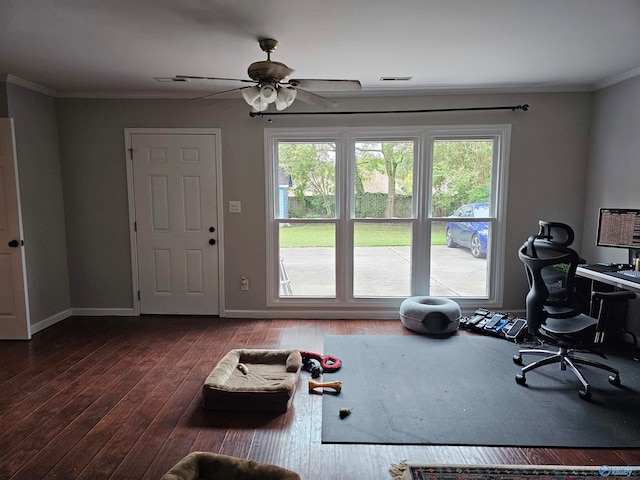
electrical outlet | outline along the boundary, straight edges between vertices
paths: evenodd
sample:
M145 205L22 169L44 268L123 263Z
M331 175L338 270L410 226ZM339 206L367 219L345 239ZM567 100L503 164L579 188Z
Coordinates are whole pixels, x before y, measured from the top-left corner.
M241 213L241 201L229 201L229 212L232 213Z
M250 290L249 289L249 282L248 278L243 276L242 278L241 276L241 282L240 284L241 290L246 291Z

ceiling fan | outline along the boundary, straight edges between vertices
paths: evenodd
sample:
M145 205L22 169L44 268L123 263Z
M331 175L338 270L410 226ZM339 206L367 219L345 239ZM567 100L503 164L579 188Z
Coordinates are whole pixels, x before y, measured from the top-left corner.
M249 79L238 79L182 75L178 75L174 78L181 80L205 80L234 81L253 84L252 86L240 87L200 97L202 99L209 98L235 91L240 91L244 99L252 108L254 112L260 112L266 110L272 102L278 110L282 110L290 106L296 98L306 103L325 107L337 105L334 101L313 93L307 90L332 91L358 91L362 88L359 80L303 79L288 79L289 75L295 71L283 63L271 60L271 55L277 47L278 43L275 39L264 38L259 40L260 48L268 55L266 60L252 63L248 68Z

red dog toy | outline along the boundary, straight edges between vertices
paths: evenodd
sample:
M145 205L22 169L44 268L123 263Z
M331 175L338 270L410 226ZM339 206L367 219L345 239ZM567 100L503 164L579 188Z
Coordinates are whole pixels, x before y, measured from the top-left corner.
M329 373L337 371L341 367L342 363L341 360L335 357L327 355L321 355L317 353L305 351L300 351L304 363L309 359L314 359L319 361L323 371Z

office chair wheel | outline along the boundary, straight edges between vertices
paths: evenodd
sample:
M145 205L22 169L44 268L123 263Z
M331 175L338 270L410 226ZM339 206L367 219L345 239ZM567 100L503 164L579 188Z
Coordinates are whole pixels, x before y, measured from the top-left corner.
M591 400L591 394L589 389L579 390L579 397L583 400L587 401Z
M617 387L621 385L621 383L619 375L612 375L608 377L609 383Z
M518 365L522 365L523 362L521 354L515 354L512 359L514 363Z
M518 373L515 377L516 383L518 383L520 385L525 385L526 383L526 379L524 375L522 373Z

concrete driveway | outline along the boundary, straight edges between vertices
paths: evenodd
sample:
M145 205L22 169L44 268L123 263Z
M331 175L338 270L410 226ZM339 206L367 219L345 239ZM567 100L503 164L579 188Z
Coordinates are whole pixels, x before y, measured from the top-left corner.
M390 296L405 297L410 296L410 247L356 247L354 257L355 296ZM431 265L430 294L436 296L458 297L463 296L485 296L487 288L486 259L474 258L468 249L442 246L433 246L432 250ZM281 252L284 268L294 295L327 295L331 296L335 294L335 257L333 248L283 248Z

